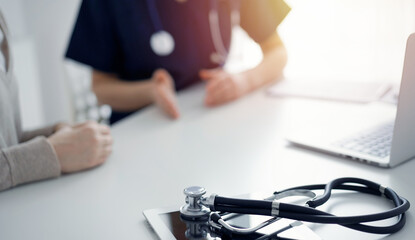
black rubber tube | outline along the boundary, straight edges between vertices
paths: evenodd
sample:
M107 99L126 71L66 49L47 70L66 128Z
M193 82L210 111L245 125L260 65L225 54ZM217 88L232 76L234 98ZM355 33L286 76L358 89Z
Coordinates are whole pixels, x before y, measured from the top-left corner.
M403 228L406 222L405 213L410 207L409 201L397 195L392 189L386 188L381 193L381 185L364 179L356 178L340 178L332 181L325 185L320 184L316 185L309 185L291 188L278 192L273 193L277 194L285 191L302 189L311 190L320 190L324 189L324 193L314 199L307 202L310 207L306 207L293 204L279 203L278 216L295 220L318 223L337 224L356 230L369 233L382 234L387 234L396 232ZM352 216L337 216L315 209L329 200L333 189L355 191L368 194L380 196L383 194L386 198L391 200L395 207L387 211L372 214ZM247 214L265 215L270 216L272 211L272 201L266 200L251 200L228 198L217 196L215 199L215 208L217 211ZM386 226L372 226L360 223L367 222L372 222L386 219L398 217L398 222L392 225Z
M215 209L216 211L237 213L244 214L258 215L271 216L271 210L267 209L262 209L248 208L244 208L225 206L219 206L215 207Z
M271 210L272 208L272 201L266 200L256 200L246 199L230 198L218 196L216 196L214 202L215 210L217 205L218 206L227 206L252 208L268 209Z
M357 178L339 178L332 181L325 185L324 192L322 195L318 196L314 199L307 202L307 205L314 208L320 206L325 203L329 200L331 195L331 191L337 187L346 183L351 183L364 185L365 186L376 191L379 191L380 187L380 185L374 182L368 180Z

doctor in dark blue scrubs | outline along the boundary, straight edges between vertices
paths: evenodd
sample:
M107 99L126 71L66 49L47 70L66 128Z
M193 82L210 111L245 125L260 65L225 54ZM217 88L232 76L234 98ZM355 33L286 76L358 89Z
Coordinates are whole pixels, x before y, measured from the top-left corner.
M206 106L216 106L236 99L276 79L281 75L287 59L286 50L277 33L276 29L288 13L290 9L283 0L83 0L67 51L66 57L93 67L92 87L100 103L110 105L113 110L111 124L147 105L155 103L170 117L178 118L180 113L177 105L175 92L200 81L206 81L205 102ZM222 69L230 47L231 30L235 22L241 26L253 40L260 45L264 56L260 64L253 68L236 74L230 74Z

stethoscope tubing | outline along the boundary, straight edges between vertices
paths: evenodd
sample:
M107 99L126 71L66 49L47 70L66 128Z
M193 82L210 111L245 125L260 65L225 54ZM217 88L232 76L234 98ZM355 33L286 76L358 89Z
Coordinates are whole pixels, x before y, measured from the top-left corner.
M156 32L163 30L163 26L162 25L161 20L156 4L154 0L146 0L146 2L150 17L153 24L153 26Z
M217 211L216 206L235 206L243 208L245 207L249 208L266 209L270 210L272 207L272 201L268 200L256 200L244 199L230 198L218 196L216 196L215 199L215 211L216 209Z
M398 231L405 225L405 212L410 208L410 203L405 198L398 196L391 188L385 188L378 184L364 179L354 178L341 178L332 181L326 185L306 185L287 189L273 194L281 193L292 190L319 190L324 189L324 193L307 202L308 207L293 204L283 203L278 203L278 215L273 210L273 201L267 200L249 200L221 197L216 195L213 210L218 211L271 216L276 216L295 220L318 223L331 224L338 224L346 227L365 232L381 234L386 234ZM355 191L368 194L380 196L384 195L388 199L392 201L395 207L384 212L364 215L350 216L336 216L326 212L315 209L315 208L327 202L331 195L331 190L346 190ZM398 222L389 226L372 226L361 224L364 223L388 219L394 217L398 217ZM360 184L365 186L349 185L345 183Z
M370 214L366 215L346 216L335 216L319 210L308 207L299 206L290 204L280 203L280 205L278 217L286 218L295 220L329 224L352 224L364 222L371 222L383 220L395 217L404 213L409 209L409 203L406 199L402 198L402 202L399 206L381 213ZM271 209L267 208L263 208L243 207L237 205L233 206L229 206L215 205L215 211L223 211L244 214L250 214L270 216L276 216L271 213Z
M381 185L371 181L363 179L357 178L352 178L348 177L350 178L342 178L336 179L330 182L325 186L325 190L323 195L317 197L313 200L311 200L306 204L310 206L310 207L314 207L314 208L323 204L328 201L331 195L331 191L337 187L346 183L362 184L370 189L377 190L381 193L380 190L382 187Z
M216 56L211 60L222 66L224 65L229 53L224 43L221 32L220 25L218 6L218 0L210 0L210 9L208 18L209 20L209 29L212 40L212 43L216 51L214 56ZM155 31L152 36L153 36L157 33L163 32L165 37L166 34L171 37L167 39L168 43L172 41L174 44L174 39L171 34L167 32L164 28L156 5L155 0L146 0L147 7L149 15ZM240 8L238 0L230 0L231 16L231 29L239 25L240 19ZM170 54L174 49L174 45L172 50L165 54L159 52L155 49L152 50L157 54L162 56Z

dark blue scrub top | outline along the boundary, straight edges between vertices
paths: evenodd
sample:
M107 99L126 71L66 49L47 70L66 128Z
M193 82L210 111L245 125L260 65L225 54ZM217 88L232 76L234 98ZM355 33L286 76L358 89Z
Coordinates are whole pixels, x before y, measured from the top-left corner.
M175 82L175 88L179 90L199 81L198 73L200 69L219 67L210 61L210 56L215 50L210 32L208 15L211 7L211 0L189 0L184 3L180 3L174 0L148 0L155 1L163 28L171 34L175 41L175 49L169 56L157 56L150 47L150 37L155 31L155 27L151 20L146 0L83 0L67 51L66 57L90 66L99 71L116 74L119 78L125 81L137 81L149 79L157 68L164 68L171 74ZM255 41L260 42L269 37L291 9L281 0L237 0L240 8L241 18L241 26ZM229 49L231 28L230 13L231 5L229 0L217 0L222 38L227 48ZM113 123L130 114L113 111L110 121Z

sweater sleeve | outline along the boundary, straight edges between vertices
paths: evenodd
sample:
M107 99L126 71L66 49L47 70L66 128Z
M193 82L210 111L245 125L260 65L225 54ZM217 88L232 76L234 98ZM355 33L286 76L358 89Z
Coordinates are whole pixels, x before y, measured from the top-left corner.
M25 142L34 138L38 136L43 136L48 137L54 133L54 131L56 124L52 125L41 128L28 131L24 131L22 132L20 137L19 142Z
M0 191L1 191L14 186L25 183L54 177L58 177L61 173L60 168L60 164L53 148L46 139L45 137L40 136L26 142L6 148L0 149Z

